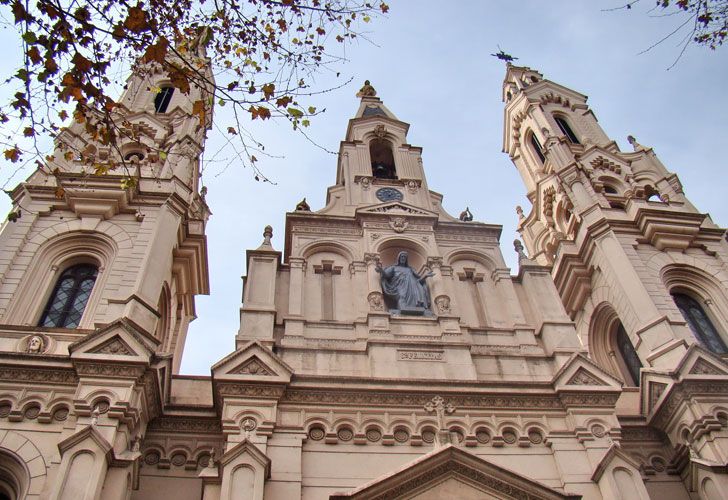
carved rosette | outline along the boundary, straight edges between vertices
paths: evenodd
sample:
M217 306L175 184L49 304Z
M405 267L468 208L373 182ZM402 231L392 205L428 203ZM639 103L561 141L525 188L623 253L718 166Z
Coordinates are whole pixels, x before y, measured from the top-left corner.
M367 299L370 307L370 310L375 311L384 311L385 306L383 296L381 292L375 292L368 293Z

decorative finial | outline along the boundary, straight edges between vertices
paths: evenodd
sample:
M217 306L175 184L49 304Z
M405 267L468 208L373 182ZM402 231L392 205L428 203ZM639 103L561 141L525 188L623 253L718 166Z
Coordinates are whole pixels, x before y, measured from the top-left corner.
M272 226L268 225L264 227L263 237L264 235L264 240L261 246L266 246L270 247L271 245L271 239L273 236L273 230Z
M371 85L369 80L366 80L362 88L357 92L356 97L362 98L365 97L375 97L377 93L373 86Z
M521 220L525 218L523 209L522 208L520 205L517 205L515 210L518 216L519 220Z
M501 49L499 45L497 46L499 50L497 53L490 55L504 61L507 63L511 63L510 62L518 59L518 58L506 53Z
M471 212L469 211L469 207L467 207L464 211L460 213L459 218L461 221L468 222L473 220L473 216Z
M528 260L528 258L526 254L525 253L524 248L522 242L518 239L513 240L514 249L518 255L519 261L524 260Z
M94 427L97 425L100 414L100 411L98 407L99 406L95 407L93 411L92 410L91 426Z
M641 151L650 149L646 147L637 142L636 138L632 135L628 135L627 139L629 143L633 146L634 151Z
M305 196L300 203L298 203L295 208L295 211L304 211L309 212L311 211L310 206L307 204Z

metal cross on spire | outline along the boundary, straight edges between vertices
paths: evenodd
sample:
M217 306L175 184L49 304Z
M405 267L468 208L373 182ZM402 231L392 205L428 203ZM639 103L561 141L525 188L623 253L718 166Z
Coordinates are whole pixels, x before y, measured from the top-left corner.
M501 49L499 45L498 46L499 51L496 53L490 55L504 61L509 62L513 61L518 59L518 58L506 53Z

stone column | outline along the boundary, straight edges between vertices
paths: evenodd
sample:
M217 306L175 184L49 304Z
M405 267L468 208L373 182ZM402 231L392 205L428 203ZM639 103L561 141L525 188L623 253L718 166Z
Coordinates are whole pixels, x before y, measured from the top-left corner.
M379 253L365 253L364 258L367 268L367 275L368 289L367 300L368 304L367 325L369 335L376 335L389 334L389 313L384 302L384 298L381 289L380 275L376 270L379 260Z

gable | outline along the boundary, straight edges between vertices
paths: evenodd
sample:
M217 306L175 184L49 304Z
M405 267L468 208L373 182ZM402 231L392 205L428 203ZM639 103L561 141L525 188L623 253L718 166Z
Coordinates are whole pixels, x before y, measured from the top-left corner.
M423 500L433 500L442 498L475 499L501 499L522 498L550 500L565 499L578 499L582 496L565 494L519 474L491 463L451 444L433 451L407 464L398 470L379 478L349 492L336 493L330 496L330 500L389 498L403 498Z
M414 216L420 216L437 217L436 213L398 201L391 201L367 206L357 209L357 214L400 214Z
M293 371L284 361L269 349L263 346L257 341L251 341L213 365L211 369L215 380L259 380L267 382L289 382Z

